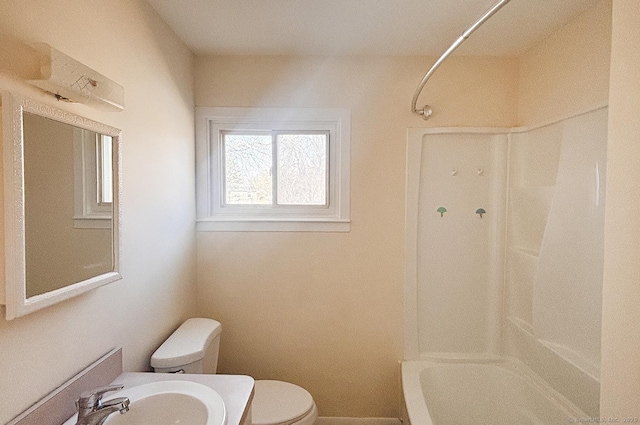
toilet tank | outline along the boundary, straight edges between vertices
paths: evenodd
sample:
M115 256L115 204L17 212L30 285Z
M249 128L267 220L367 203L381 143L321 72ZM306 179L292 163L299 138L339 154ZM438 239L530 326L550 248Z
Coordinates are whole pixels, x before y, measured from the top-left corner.
M221 324L215 320L203 318L192 318L184 322L153 354L151 358L151 365L155 372L159 372L210 373L216 373L220 342Z

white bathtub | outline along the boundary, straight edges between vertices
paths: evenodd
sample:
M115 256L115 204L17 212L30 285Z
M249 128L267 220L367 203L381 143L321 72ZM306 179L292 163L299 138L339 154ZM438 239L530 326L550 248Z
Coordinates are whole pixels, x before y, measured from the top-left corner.
M550 425L570 423L587 416L556 394L533 376L523 366L505 361L498 362L406 361L402 363L402 386L408 417L412 425Z

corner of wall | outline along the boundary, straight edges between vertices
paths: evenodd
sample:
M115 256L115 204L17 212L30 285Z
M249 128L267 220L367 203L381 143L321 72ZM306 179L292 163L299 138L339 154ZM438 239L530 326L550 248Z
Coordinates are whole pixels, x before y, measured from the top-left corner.
M572 115L608 101L611 39L611 0L601 0L588 10L579 15L544 39L540 41L519 57L518 125L523 126L532 125Z

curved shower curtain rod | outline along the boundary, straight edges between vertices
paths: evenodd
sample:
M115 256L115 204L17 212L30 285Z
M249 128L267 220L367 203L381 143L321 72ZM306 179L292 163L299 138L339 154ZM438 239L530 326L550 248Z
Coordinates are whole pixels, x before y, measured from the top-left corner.
M420 82L413 96L411 108L412 112L422 116L426 120L434 113L429 105L425 105L423 109L417 110L416 106L419 95L427 82L439 66L476 30L511 0L501 0L491 8L462 34L442 55L432 66Z

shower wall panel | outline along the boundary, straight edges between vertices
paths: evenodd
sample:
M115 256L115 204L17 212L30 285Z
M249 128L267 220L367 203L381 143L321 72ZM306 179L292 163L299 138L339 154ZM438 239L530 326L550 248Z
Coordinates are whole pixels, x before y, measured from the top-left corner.
M423 138L419 191L417 251L417 279L419 351L423 353L486 353L497 350L499 335L501 283L503 276L500 258L503 245L501 238L504 233L504 202L507 135L467 134L427 134Z
M600 108L558 122L533 129L517 128L497 134L501 129L447 129L409 132L407 243L407 353L413 358L445 353L457 356L500 354L517 358L563 395L593 417L599 414L599 384L600 340L607 129L607 108Z
M604 222L607 122L607 110L602 110L563 121L563 141L554 196L540 252L538 268L534 282L533 308L534 312L534 329L538 338L572 362L599 377L600 357L600 340L604 246Z
M509 204L508 209L505 323L504 328L504 353L521 360L562 394L591 415L599 416L599 381L604 217L607 129L607 108L602 108L534 130L512 133L510 143Z

